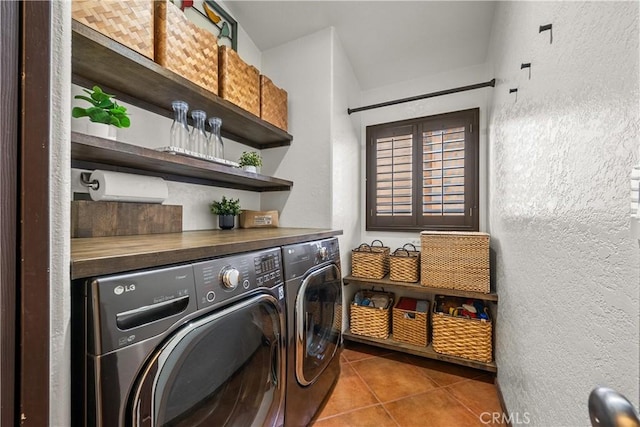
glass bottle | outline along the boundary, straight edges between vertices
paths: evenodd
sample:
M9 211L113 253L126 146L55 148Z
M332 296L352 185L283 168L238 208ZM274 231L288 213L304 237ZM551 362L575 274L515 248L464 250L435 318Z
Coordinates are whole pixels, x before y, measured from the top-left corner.
M206 155L207 139L205 131L205 125L206 113L201 110L195 110L191 113L194 123L191 131L190 138L190 144L191 150L197 153Z
M170 134L170 146L175 147L181 150L188 150L189 132L187 121L188 104L183 101L173 101L172 106L174 113L174 120L171 127Z
M209 145L210 155L216 158L224 159L224 144L220 134L222 121L219 117L212 117L208 119L208 123L210 127L209 141Z

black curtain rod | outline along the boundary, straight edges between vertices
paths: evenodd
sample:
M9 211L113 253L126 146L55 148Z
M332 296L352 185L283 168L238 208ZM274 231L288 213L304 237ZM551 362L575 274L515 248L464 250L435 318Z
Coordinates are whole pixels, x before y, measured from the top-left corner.
M486 87L495 87L495 79L492 79L491 81L455 88L445 90L416 96L399 99L355 108L348 108L347 112L350 114L361 111L394 105L428 98L451 94Z

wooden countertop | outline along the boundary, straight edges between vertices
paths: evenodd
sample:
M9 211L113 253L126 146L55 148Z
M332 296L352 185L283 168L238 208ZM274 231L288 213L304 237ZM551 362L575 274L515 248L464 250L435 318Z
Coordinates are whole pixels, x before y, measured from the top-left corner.
M71 278L76 279L190 261L212 257L262 249L332 237L343 234L341 230L297 228L265 228L260 229L207 230L176 233L71 239Z

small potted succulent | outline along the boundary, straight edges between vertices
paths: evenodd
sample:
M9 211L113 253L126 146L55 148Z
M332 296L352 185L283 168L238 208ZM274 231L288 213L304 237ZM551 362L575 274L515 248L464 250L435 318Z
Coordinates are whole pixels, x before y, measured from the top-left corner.
M108 137L110 126L118 128L126 128L130 126L130 121L126 107L117 104L115 100L115 96L104 92L99 86L94 86L92 90L82 89L90 96L77 95L73 98L89 102L92 105L86 108L76 107L72 108L72 117L77 118L88 117L93 128L88 129L98 136Z
M211 213L218 215L219 228L225 230L234 228L235 224L235 217L240 214L241 209L239 199L227 199L224 195L220 201L213 201L210 206Z
M250 152L244 151L240 157L238 162L240 166L246 171L250 172L257 173L257 167L260 167L262 164L262 158L257 152L253 151Z

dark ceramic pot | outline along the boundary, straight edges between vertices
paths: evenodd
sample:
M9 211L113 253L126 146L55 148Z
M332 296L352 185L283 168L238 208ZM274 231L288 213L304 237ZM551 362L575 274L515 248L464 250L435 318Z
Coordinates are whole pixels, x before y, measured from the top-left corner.
M233 229L235 225L235 216L233 215L220 215L218 216L219 220L219 228L224 230Z

